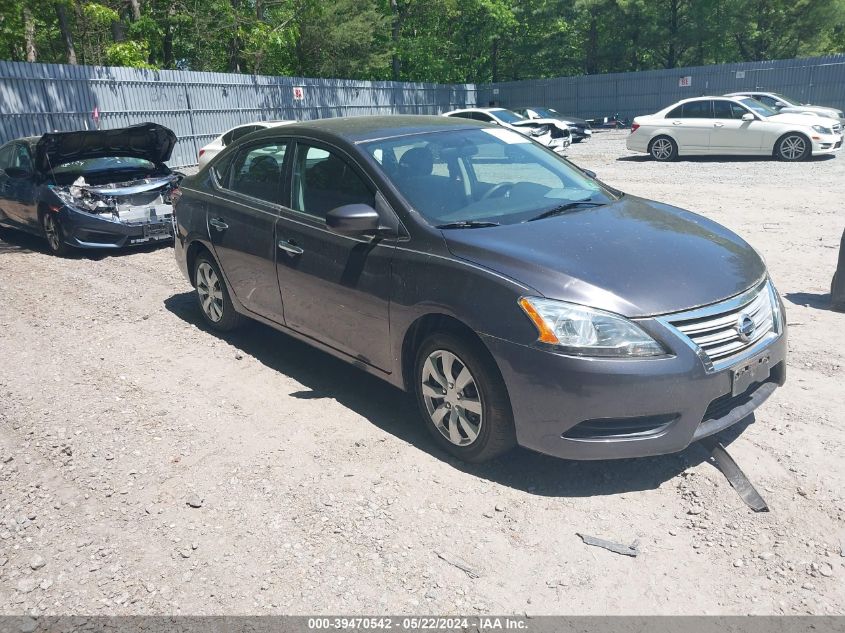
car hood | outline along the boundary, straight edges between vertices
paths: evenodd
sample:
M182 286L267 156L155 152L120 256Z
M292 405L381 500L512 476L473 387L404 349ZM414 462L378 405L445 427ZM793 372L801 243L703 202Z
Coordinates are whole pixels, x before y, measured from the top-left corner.
M754 249L739 237L718 224L688 211L627 195L617 201L602 207L587 208L537 221L479 229L443 230L447 246L455 256L495 271L534 289L546 297L587 305L632 317L654 315L680 311L720 301L746 290L765 275L765 265Z
M802 125L807 126L827 124L828 128L834 121L830 119L821 117L818 114L793 112L783 112L768 117L768 121L796 125Z
M176 135L169 128L153 123L144 123L123 128L103 130L45 133L38 141L35 148L35 158L38 168L43 172L49 172L51 167L77 160L115 156L124 156L144 159L156 164L163 163L169 159L176 142Z
M519 127L523 127L527 126L529 127L541 125L549 125L557 127L565 128L567 127L566 123L559 119L545 118L536 118L534 119L527 119L523 121L514 122L512 125Z
M817 114L828 117L835 118L839 118L840 114L837 109L833 108L818 106L803 105L801 106L791 106L781 109L781 112L790 113L799 113L803 112Z

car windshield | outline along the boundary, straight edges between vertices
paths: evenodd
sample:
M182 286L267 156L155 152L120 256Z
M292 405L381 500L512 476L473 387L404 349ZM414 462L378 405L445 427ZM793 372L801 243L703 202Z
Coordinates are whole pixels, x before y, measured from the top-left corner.
M107 171L129 170L136 171L155 171L155 165L151 162L144 159L132 157L112 156L108 157L93 158L67 162L53 168L53 173L57 175L62 174L76 174L83 175L87 173Z
M490 112L492 116L506 123L513 123L524 119L524 117L515 112L508 110L498 110Z
M767 117L779 114L778 111L752 98L740 99L740 102L756 113L762 116Z
M512 224L526 221L553 210L589 212L590 205L570 203L593 203L600 205L616 200L619 194L603 186L555 154L516 132L499 128L480 128L411 135L366 143L364 147L412 206L431 224L436 226L458 223L460 228L481 223Z
M533 108L532 110L539 116L542 118L558 118L559 114L555 110L548 108Z
M790 98L778 93L773 93L774 97L790 106L795 106L802 105L794 99Z

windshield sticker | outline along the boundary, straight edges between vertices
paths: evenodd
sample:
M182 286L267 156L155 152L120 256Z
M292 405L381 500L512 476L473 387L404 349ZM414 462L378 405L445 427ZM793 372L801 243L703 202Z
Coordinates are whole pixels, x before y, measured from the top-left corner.
M507 129L497 128L482 128L482 131L495 137L509 144L515 144L530 143L531 141L525 136Z

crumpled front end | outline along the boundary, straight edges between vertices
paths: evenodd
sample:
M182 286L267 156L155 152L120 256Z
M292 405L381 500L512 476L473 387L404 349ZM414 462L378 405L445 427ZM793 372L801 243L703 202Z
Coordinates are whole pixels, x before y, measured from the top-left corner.
M561 153L567 149L570 145L572 140L572 135L569 127L564 123L555 119L529 119L531 120L521 121L514 125L524 128L529 128L528 135L535 140L555 151Z
M69 186L49 185L50 191L61 204L50 205L50 212L58 213L65 241L71 245L88 248L115 248L170 240L173 236L173 205L179 194L178 186L181 176L174 174L152 177L132 181L94 185L88 184L83 177L78 178Z

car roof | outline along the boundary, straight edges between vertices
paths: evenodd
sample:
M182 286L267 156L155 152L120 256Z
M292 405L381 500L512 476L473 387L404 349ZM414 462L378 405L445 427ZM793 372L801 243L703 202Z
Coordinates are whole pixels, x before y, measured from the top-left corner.
M499 107L471 107L469 108L465 108L457 109L450 111L445 114L464 112L496 112L505 111L509 108Z
M484 126L483 123L463 119L431 115L386 115L382 116L359 116L332 118L298 122L285 126L285 132L304 136L331 137L342 139L351 144L423 133L429 133L460 129L470 129ZM270 129L251 133L248 138L254 139L263 136L272 136L274 131Z

